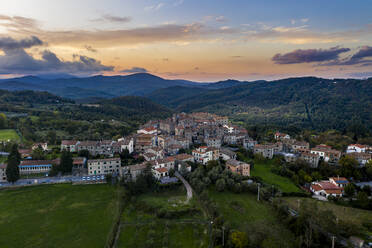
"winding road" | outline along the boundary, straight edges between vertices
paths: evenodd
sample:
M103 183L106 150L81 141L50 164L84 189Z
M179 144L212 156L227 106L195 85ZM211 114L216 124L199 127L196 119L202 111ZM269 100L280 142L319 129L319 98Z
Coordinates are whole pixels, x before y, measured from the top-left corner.
M187 198L186 202L187 202L192 198L193 194L192 188L191 187L189 183L183 178L181 174L178 174L180 173L176 171L175 174L176 177L180 179L183 183L187 191Z

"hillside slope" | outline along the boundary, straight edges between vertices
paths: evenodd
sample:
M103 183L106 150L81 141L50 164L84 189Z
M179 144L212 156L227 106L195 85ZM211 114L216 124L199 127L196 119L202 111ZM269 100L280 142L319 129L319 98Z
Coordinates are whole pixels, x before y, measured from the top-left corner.
M194 92L190 89L180 88L167 96L166 92L170 89L164 89L153 92L150 96L154 101L174 108L178 111L207 111L232 116L235 120L248 121L252 124L266 124L291 125L321 129L342 129L351 125L361 125L372 129L372 80L339 79L333 80L311 77L291 78L269 82L265 81L249 82L236 86L222 89Z

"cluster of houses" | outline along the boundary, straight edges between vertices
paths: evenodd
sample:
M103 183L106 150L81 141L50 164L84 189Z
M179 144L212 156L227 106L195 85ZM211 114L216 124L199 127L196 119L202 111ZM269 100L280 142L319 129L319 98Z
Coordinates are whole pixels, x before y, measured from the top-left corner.
M352 144L347 147L346 154L353 157L358 161L361 166L364 166L368 161L372 159L372 146L357 144Z
M311 184L310 189L313 194L317 196L322 196L328 198L329 196L338 197L342 197L344 192L344 189L347 184L349 184L349 182L346 178L342 177L334 177L330 178L326 181L314 182Z
M277 132L273 135L277 143L257 144L253 147L254 154L260 154L264 157L270 159L275 155L283 155L287 162L293 162L299 159L306 161L312 168L317 168L321 160L322 160L331 164L337 164L342 154L340 151L333 149L329 146L325 145L318 145L310 149L310 144L304 141L300 141L293 139L287 134Z
M74 169L85 175L100 175L111 174L125 177L129 176L135 178L149 166L155 177L160 179L169 177L171 169L179 170L183 167L186 171L191 171L191 167L187 162L193 162L205 164L212 160L222 159L226 161L229 169L234 172L246 176L250 176L250 165L236 160L236 154L231 150L221 146L225 144L232 145L240 145L251 149L257 142L249 137L246 129L229 123L228 118L202 112L189 114L182 113L176 114L165 120L150 121L141 127L136 133L117 140L88 141L72 140L62 140L60 150L65 150L75 153L86 151L92 156L103 155L104 159L87 160L79 157L74 159ZM40 148L45 151L49 149L46 143L33 144L32 149L20 149L23 160L19 166L21 175L48 174L54 165L58 165L61 160L30 160L33 149ZM113 155L123 152L125 150L138 157L142 156L145 161L139 164L121 167L121 160ZM0 179L6 180L5 171L7 165L0 165ZM186 154L184 150L188 149L193 145L198 148L192 150L191 154Z
M159 179L169 176L170 169L180 170L183 165L187 171L191 171L191 166L185 162L193 162L207 165L208 161L222 159L229 162L231 166L227 167L232 171L246 176L250 176L250 165L235 160L236 156L235 152L222 146L226 144L231 145L239 145L247 147L252 147L257 143L249 137L246 129L235 125L231 125L227 117L223 117L208 113L199 112L188 114L182 113L174 115L166 120L150 121L144 125L131 137L134 141L134 151L144 157L145 161L138 165L123 167L123 175L130 175L133 179L143 170L150 166L155 177ZM198 147L191 151L191 155L184 152L192 146Z

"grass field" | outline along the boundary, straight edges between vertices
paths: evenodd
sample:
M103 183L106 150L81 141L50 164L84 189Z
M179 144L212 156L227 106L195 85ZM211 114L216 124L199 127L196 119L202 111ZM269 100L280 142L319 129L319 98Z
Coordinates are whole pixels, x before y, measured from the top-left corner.
M272 172L271 173L271 169L272 163L271 165L270 161L266 162L259 162L255 161L254 167L251 172L251 175L261 177L263 181L269 184L278 186L283 192L301 192L301 191L289 178L283 177Z
M186 192L179 190L159 193L155 193L140 195L137 199L136 203L127 205L122 216L122 222L120 235L118 243L118 248L141 247L183 247L187 248L208 247L209 242L208 235L208 226L197 203L192 200L186 204ZM167 213L173 213L173 216L167 216L159 217L158 213L162 209Z
M338 219L347 222L352 223L358 226L365 234L372 235L367 229L363 227L363 223L369 222L372 223L372 211L365 210L349 207L340 206L330 202L324 202L309 198L288 197L284 197L281 199L288 203L291 208L298 210L298 206L302 204L309 204L314 203L318 205L318 209L325 210L331 210Z
M217 204L218 212L222 214L226 225L230 226L231 228L246 232L250 240L255 240L260 243L254 245L262 247L293 247L292 241L294 240L292 233L278 220L276 214L270 205L264 202L258 202L255 195L247 193L236 194L229 192L217 192L211 189L209 193L211 199Z
M115 188L108 185L79 185L61 184L59 185L50 185L36 186L0 191L0 247L4 248L51 247L86 247L90 248L95 247L99 248L104 247L109 233L111 229L117 207L117 196Z
M20 142L20 138L16 131L12 129L2 129L4 130L0 130L0 141L6 141L10 140L18 142L19 140Z

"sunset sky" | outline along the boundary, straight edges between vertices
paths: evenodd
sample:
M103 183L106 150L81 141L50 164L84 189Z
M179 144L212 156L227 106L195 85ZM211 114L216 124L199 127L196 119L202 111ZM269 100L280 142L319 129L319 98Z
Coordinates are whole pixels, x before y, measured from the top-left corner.
M273 0L134 0L128 1L120 0L2 0L0 11L0 77L64 73L82 76L100 74L109 75L126 74L138 72L148 72L162 77L203 81L213 81L231 78L243 80L272 79L294 76L349 77L372 77L372 0L319 0L305 1Z

